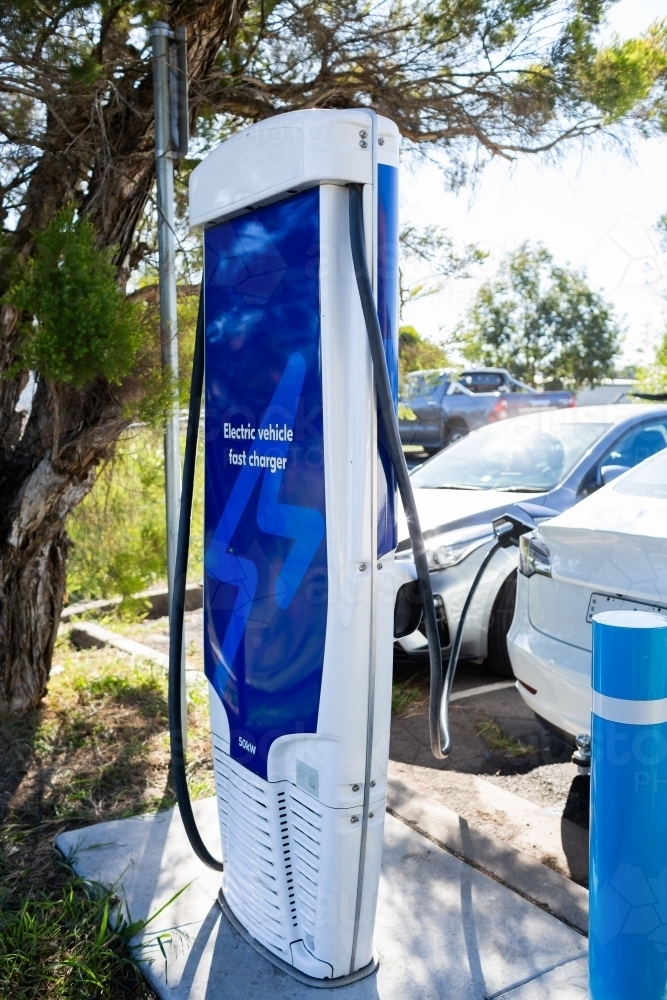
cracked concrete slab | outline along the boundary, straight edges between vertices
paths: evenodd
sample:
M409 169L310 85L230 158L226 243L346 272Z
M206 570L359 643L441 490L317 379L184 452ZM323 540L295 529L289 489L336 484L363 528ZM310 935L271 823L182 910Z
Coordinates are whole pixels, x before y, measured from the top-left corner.
M588 1000L588 964L586 959L576 959L564 963L540 976L507 991L489 996L486 1000Z

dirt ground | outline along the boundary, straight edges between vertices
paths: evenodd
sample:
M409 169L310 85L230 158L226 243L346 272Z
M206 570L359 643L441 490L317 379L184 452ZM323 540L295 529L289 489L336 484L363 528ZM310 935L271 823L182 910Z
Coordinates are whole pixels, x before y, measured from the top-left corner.
M60 915L62 894L72 885L72 876L53 847L53 837L62 830L170 806L175 803L169 770L169 744L165 677L162 669L108 648L76 651L63 636L56 651L48 695L41 707L21 718L4 722L0 732L0 917L31 899L50 917ZM581 883L587 885L587 782L569 762L570 750L543 730L513 686L502 683L482 665L462 662L453 692L465 695L451 704L451 720L454 749L448 761L437 761L430 754L428 728L428 669L424 662L395 657L390 773L419 791L439 801L475 825ZM214 789L205 687L193 686L189 706L189 780L193 798L211 795ZM166 619L128 626L115 622L115 629L166 652ZM188 615L186 642L191 666L201 667L201 611ZM25 965L33 971L56 954L58 937L47 940L33 942L41 957ZM129 978L121 994L133 1000L149 994ZM52 994L16 988L12 1000ZM74 949L78 933L73 923L69 930Z

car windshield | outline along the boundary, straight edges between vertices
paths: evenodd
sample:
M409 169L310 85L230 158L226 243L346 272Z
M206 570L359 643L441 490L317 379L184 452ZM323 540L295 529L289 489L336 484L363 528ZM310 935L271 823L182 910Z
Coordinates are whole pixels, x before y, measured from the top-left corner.
M495 489L509 491L546 492L556 487L571 471L589 449L609 428L612 424L564 421L557 410L508 420L484 428L451 445L415 471L411 477L414 488Z
M667 499L667 451L662 451L657 455L643 462L635 469L623 477L613 488L615 492L656 499Z
M401 394L402 398L409 399L420 396L429 395L437 388L446 384L449 382L449 373L440 369L413 372L405 376L403 390Z

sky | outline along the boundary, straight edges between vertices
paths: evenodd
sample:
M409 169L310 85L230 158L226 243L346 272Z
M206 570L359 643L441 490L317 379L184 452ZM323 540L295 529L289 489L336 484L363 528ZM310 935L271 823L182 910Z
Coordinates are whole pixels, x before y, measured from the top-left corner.
M439 342L465 314L481 281L493 276L501 259L524 241L545 244L558 264L586 270L590 285L610 302L625 333L620 365L649 363L667 323L667 253L662 252L655 224L667 210L667 137L648 139L633 137L629 150L598 141L586 149L572 147L556 164L528 155L512 163L497 158L485 168L473 192L469 187L455 194L445 190L442 175L436 164L426 163L401 172L401 220L423 226L434 222L446 228L456 244L476 243L489 252L489 259L470 279L450 282L440 293L407 306L402 321L415 326L421 334ZM612 9L606 34L631 37L641 33L655 20L667 16L667 0L622 0ZM408 269L408 280L419 273Z

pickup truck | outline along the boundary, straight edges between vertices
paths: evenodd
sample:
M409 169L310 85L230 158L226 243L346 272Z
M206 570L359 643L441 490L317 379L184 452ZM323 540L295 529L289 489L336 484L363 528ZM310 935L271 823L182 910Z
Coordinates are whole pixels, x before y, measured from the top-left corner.
M406 376L399 403L399 424L402 443L406 445L419 445L429 453L434 453L485 424L541 409L550 409L574 406L576 401L570 392L538 392L515 379L504 369L472 369L463 373L457 380L451 372L441 369L415 371ZM489 392L486 385L494 385L494 390Z

